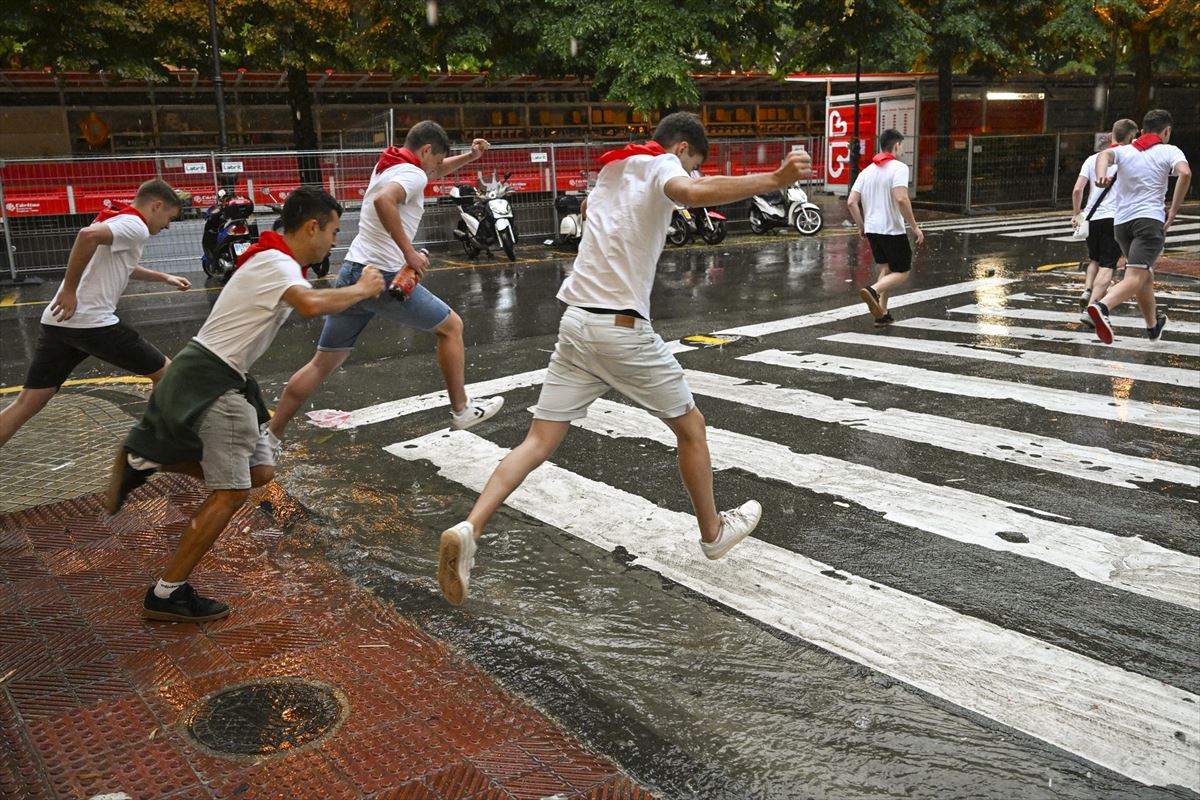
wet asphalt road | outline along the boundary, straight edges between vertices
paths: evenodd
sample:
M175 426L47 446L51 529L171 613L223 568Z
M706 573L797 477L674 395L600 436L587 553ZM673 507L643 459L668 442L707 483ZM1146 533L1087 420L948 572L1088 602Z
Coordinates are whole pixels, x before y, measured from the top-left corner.
M894 658L895 669L872 668L836 643L865 624L902 631L907 606L884 601L867 621L818 604L790 609L804 621L827 619L828 636L796 636L754 610L668 577L636 556L640 531L629 531L628 547L603 548L550 522L559 511L502 509L479 550L469 604L457 610L441 601L434 578L438 531L462 518L476 495L453 473L426 459L400 459L382 448L435 433L448 423L442 407L340 432L294 423L278 468L281 483L316 514L322 534L304 544L456 646L647 784L671 798L1144 798L1197 796L1181 787L1148 786L1040 733L956 701L951 669L930 665L928 682L895 679L929 656L917 646L892 653L886 637L870 644ZM1081 576L1041 552L1047 523L1144 542L1179 559L1199 558L1196 480L1109 480L978 455L971 446L892 436L854 420L839 423L766 408L733 396L696 395L710 426L761 442L758 462L716 473L717 505L728 508L754 496L765 509L755 537L780 558L798 555L830 567L828 581L892 589L949 613L964 626L990 625L1065 654L1065 665L1100 665L1173 687L1184 701L1175 737L1185 765L1200 765L1200 682L1197 608L1163 598L1153 567L1126 560L1136 592L1118 574ZM1164 339L1185 345L1181 353L1110 350L1091 344L908 328L876 332L867 314L786 330L722 349L688 351L679 357L688 370L856 401L865 420L891 408L1064 442L1197 470L1200 416L1172 429L1041 405L1020 392L1038 386L1109 399L1118 410L1142 402L1195 411L1199 401L1200 286L1194 281L1163 279L1173 324ZM853 306L872 269L865 245L838 228L836 212L820 238L736 238L721 246L668 250L660 265L653 301L656 329L667 339ZM527 245L518 264L482 262L472 268L455 253L436 253L428 282L466 321L469 383L545 368L561 311L554 295L571 258ZM966 304L1070 312L1079 273L1034 268L1077 259L1077 245L946 230L930 234L906 293L986 278L1013 278L1011 284L955 293L895 310L897 319L936 319L1081 332L1079 323L1013 319L955 312ZM428 335L376 323L365 333L350 363L312 397L312 408L350 410L442 389ZM635 496L670 512L690 511L669 447L642 436L618 438L597 430L573 430L552 463L595 483L602 499ZM870 480L904 487L936 517L983 525L992 500L1027 510L1025 528L1000 530L1019 544L1003 551L957 537L925 519L874 506L848 465L868 468ZM162 294L155 285L131 285L118 313L169 353L197 331L217 291ZM1145 379L1083 372L1079 360L1051 368L978 359L823 338L846 333L1005 348L1169 369ZM913 367L950 376L948 391L924 389L909 376L872 381L855 372L791 368L740 357L775 350ZM19 384L49 287L22 290L9 307L0 307L4 385ZM255 371L269 398L311 354L322 322L293 317ZM469 440L510 449L524 437L538 385L507 390L505 410ZM998 693L1036 689L1043 673L1022 658L992 663L984 647L952 651L955 661L979 663ZM775 444L789 453L825 457L827 473L797 480L772 466ZM1019 384L1018 399L966 396L956 388L973 377ZM592 504L571 524L606 528L617 507ZM1120 730L1116 749L1137 750L1139 735ZM925 627L933 639L957 640L932 618ZM1197 786L1189 766L1165 783ZM112 374L91 361L77 377Z

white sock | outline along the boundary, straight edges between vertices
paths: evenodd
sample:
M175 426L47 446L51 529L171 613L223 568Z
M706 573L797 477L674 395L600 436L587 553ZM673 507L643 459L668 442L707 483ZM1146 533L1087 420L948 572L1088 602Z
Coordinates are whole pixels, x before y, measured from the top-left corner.
M472 402L469 397L461 411L451 411L453 417L458 417L465 416L472 412Z
M169 582L160 578L153 590L156 597L162 599L166 599L179 587L183 585L186 581L174 582Z
M127 456L127 462L132 468L140 470L151 469L156 469L162 465L157 462L154 462L137 455L130 453Z

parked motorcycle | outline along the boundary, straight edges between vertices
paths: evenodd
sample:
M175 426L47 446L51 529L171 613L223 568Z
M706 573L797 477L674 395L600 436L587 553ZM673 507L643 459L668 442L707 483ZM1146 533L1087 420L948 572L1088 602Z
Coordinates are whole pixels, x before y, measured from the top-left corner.
M254 217L254 204L250 199L236 194L232 191L222 188L217 191L217 202L205 211L205 223L202 238L202 268L207 275L223 282L228 281L236 268L238 257L256 241L259 233Z
M546 240L545 244L552 246L568 246L577 247L582 239L584 222L582 206L587 194L578 192L568 192L557 197L554 204L559 217L559 223L558 234L554 239Z
M689 243L696 232L696 226L694 218L690 210L684 207L676 206L673 212L670 224L666 234L667 243L676 246L683 246Z
M486 252L490 258L492 247L500 246L510 261L515 261L516 232L514 218L510 201L506 198L515 191L507 182L511 176L511 171L498 181L493 173L493 180L486 184L480 181L479 190L467 183L453 187L449 193L451 200L459 209L460 218L453 232L454 237L461 241L468 258L475 258L481 252Z
M717 212L713 212L704 207L690 210L696 231L707 244L714 245L721 243L727 237L727 217Z
M268 205L271 211L277 215L272 227L274 232L282 234L283 223L281 214L283 201L287 197L277 198L270 188L264 190L264 194L272 201ZM319 263L305 266L305 272L311 269L317 278L323 278L328 275L330 268L330 257L328 255Z
M808 201L807 195L798 182L783 190L753 197L750 202L749 219L751 231L756 234L763 234L772 228L794 226L801 235L814 235L822 228L823 220L820 207Z

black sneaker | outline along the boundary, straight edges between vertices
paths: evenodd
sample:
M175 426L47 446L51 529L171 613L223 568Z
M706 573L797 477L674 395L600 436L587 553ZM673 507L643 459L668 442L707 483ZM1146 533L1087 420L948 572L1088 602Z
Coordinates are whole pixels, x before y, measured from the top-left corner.
M155 595L153 586L148 589L143 604L142 615L144 619L179 622L206 622L220 619L229 615L230 609L226 604L213 599L200 597L189 583L184 583L173 591L168 598L160 598Z
M1097 336L1104 344L1111 344L1113 340L1113 330L1109 319L1107 306L1100 302L1091 304L1087 308L1087 312L1094 325Z
M156 470L152 469L136 469L128 463L128 453L123 445L118 447L111 473L109 487L106 495L105 508L108 514L115 514L120 510L129 494L137 488L146 483L148 479Z
M1164 313L1158 313L1156 317L1156 325L1152 328L1147 329L1147 335L1150 341L1155 342L1160 340L1163 330L1168 321L1168 316Z
M879 301L880 301L879 295L873 287L867 286L860 290L859 294L860 298L866 303L873 316L877 318L885 316L885 312Z
M894 319L890 312L884 315L875 319L874 323L876 327L885 327L895 322Z

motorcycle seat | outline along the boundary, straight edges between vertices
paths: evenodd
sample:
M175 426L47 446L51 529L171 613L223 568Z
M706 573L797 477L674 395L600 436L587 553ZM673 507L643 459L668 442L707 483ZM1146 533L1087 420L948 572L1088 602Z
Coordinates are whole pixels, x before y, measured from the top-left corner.
M765 201L773 205L782 205L784 202L784 197L781 191L777 190L766 194L760 195Z

